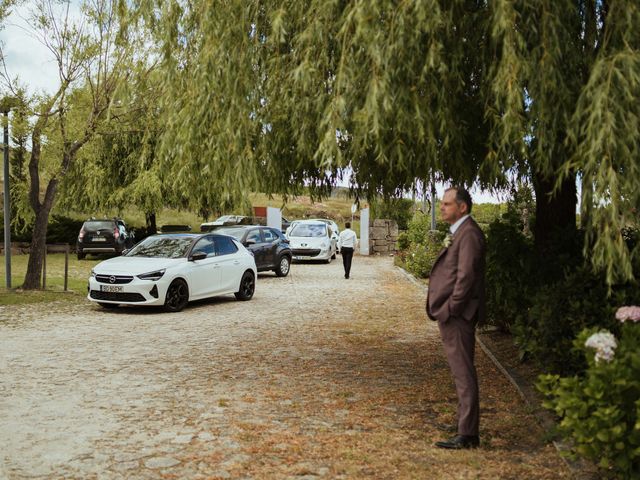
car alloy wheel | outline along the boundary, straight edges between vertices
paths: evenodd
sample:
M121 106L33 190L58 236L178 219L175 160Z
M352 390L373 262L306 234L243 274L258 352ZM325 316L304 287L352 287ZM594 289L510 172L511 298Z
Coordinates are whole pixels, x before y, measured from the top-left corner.
M280 260L279 264L276 270L275 271L277 276L282 277L283 277L287 276L290 270L290 261L289 257L285 256L283 256Z
M167 291L165 299L165 309L170 312L178 312L184 309L188 302L189 295L188 291L188 287L185 281L180 279L177 279L172 282Z
M254 293L255 289L255 279L253 273L247 270L243 275L240 283L240 287L239 291L234 294L237 300L246 301L251 299Z

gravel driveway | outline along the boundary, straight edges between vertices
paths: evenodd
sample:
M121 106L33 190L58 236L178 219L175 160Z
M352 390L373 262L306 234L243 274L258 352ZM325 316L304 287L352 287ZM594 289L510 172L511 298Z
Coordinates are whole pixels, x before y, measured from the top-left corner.
M195 303L179 314L126 307L110 312L88 302L0 308L0 478L106 478L110 479L201 478L569 478L562 461L542 440L542 434L513 389L480 351L478 360L482 405L482 446L478 450L453 453L432 448L434 441L448 435L437 428L454 420L455 394L435 325L425 320L423 290L406 278L389 257L356 257L350 281L343 278L340 260L328 265L294 264L288 278L261 275L252 302L238 302L231 296Z

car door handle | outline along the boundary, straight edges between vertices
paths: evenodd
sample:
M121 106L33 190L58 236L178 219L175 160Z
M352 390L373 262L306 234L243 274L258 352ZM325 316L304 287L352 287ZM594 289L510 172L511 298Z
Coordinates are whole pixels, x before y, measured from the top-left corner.
M239 260L235 260L233 263L235 264L233 265L237 265L240 264Z

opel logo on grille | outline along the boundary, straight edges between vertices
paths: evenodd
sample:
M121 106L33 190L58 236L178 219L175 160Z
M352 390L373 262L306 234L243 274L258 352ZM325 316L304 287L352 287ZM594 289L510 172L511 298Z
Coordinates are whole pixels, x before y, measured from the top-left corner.
M113 284L114 283L116 282L116 277L112 275L112 276L109 277L109 282Z

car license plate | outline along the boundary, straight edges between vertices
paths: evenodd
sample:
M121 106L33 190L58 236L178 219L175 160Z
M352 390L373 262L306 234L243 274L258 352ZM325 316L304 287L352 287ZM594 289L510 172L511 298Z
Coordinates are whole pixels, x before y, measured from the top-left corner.
M106 238L104 237L98 236L94 236L93 239L94 242L106 242Z
M121 286L104 285L100 285L100 290L104 292L123 292L123 287Z

